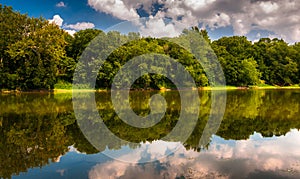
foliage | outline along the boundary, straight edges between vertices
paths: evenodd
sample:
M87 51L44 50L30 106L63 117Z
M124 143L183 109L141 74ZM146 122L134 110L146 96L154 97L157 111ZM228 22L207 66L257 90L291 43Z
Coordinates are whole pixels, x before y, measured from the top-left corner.
M4 40L8 37L10 38L1 47L1 71L2 83L0 84L0 88L19 89L25 90L34 89L53 89L58 71L57 67L60 60L65 55L64 46L66 45L64 37L65 32L55 25L50 23L44 19L30 18L26 15L21 15L18 13L14 12L8 7L1 7L1 18L6 19L1 22L2 30L1 34L8 35ZM5 16L9 16L8 20Z
M259 66L259 68L262 73L262 79L268 84L275 85L273 84L282 86L295 84L299 82L299 70L297 62L299 61L297 54L300 54L300 49L294 48L298 45L292 46L288 46L288 44L282 40L276 39L263 38L261 39L253 45L255 52L253 56L256 60ZM296 50L292 53L291 50Z
M257 68L258 67L257 62L252 58L248 58L250 59L246 59L241 62L241 69L240 80L242 84L242 86L251 85L256 85L260 83L260 80L261 74Z

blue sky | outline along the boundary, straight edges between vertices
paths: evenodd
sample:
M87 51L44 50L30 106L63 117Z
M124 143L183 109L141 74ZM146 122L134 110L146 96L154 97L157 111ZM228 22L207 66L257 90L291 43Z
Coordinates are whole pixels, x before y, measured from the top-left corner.
M198 25L201 28L207 29L211 38L216 39L222 36L243 35L254 41L262 37L278 38L282 38L288 42L292 43L300 40L300 2L297 0L206 0L183 0L179 1L173 0L146 0L142 1L134 0L42 0L31 0L27 1L15 0L1 0L2 5L12 6L14 10L18 11L22 13L26 13L30 16L37 17L41 16L47 19L56 19L53 21L58 23L62 28L71 31L76 31L87 28L97 28L103 30L121 22L151 15L155 18L169 18L176 19L185 24L192 26ZM164 29L161 23L158 28ZM160 21L152 22L157 23Z
M63 23L71 24L75 24L78 22L90 22L94 24L96 28L105 29L122 21L112 16L105 13L98 12L89 6L88 5L86 0L66 0L62 1L56 0L31 0L27 1L17 0L1 0L2 4L13 7L13 9L22 13L26 13L32 17L39 17L41 16L47 19L52 19L54 15L59 15L64 21ZM58 7L59 2L63 2L65 5L65 7Z

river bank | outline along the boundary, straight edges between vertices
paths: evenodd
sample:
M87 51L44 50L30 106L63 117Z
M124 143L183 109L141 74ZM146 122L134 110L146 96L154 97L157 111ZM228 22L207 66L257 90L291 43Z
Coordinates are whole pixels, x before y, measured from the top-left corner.
M293 86L271 86L267 85L269 86L254 86L244 87L228 86L208 87L202 87L190 89L185 89L188 90L197 90L201 91L218 90L284 90L299 89L300 91L300 86L297 85ZM19 93L62 93L81 92L104 92L111 91L108 89L60 89L51 89L53 90L39 89L22 91L20 90L12 90L2 89L1 91L0 89L0 93L4 94ZM152 89L129 89L132 91L171 91L175 89L172 89L163 88L158 90Z

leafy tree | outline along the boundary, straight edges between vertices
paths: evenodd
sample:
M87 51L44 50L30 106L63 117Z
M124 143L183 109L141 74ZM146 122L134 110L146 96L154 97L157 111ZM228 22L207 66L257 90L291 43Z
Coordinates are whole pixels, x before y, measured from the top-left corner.
M9 45L14 43L21 39L23 35L28 34L29 30L26 24L27 24L28 19L26 15L23 15L17 12L14 12L12 8L10 7L0 5L0 27L1 31L0 36L0 89L3 88L10 88L14 89L16 87L17 81L17 76L18 75L14 74L16 68L14 63L10 60L10 56L7 52L8 48Z
M234 85L238 86L239 84L239 79L240 69L239 65L240 61L235 57L228 52L224 46L219 46L213 42L212 47L214 50L214 51L218 57L218 59L223 69L227 85Z
M282 86L287 85L295 84L299 78L297 75L298 71L298 66L296 62L289 57L291 56L288 44L282 40L276 39L263 38L258 42L253 45L256 50L254 57L258 61L259 68L262 73L262 79L267 83L273 85L273 84Z
M292 81L297 81L295 82L299 84L300 82L300 43L298 42L294 44L295 45L290 46L290 55L291 53L290 57L293 61L293 62L297 63L298 70L298 74L297 72L295 79Z
M0 22L2 31L0 35L5 37L1 39L1 48L0 52L1 54L0 63L1 81L0 88L19 89L25 90L32 89L53 89L54 85L56 82L56 77L58 73L57 66L61 58L64 58L64 51L65 41L64 36L65 32L55 25L50 23L46 20L41 18L30 18L26 15L22 15L13 11L11 7L1 7L1 11L0 18L4 20Z
M234 37L224 37L220 39L213 42L212 46L223 68L225 75L227 85L241 86L245 86L258 83L260 75L256 68L256 64L251 59L253 50L252 45L250 41L248 41L246 37L232 36Z
M17 76L18 87L21 89L53 89L56 82L56 76L58 72L57 67L60 60L64 55L64 49L65 41L62 37L65 32L59 29L58 26L48 23L48 21L37 19L32 19L31 23L35 31L33 31L14 44L9 45L7 52L9 53L11 59L14 63L16 67L15 72Z
M101 30L93 29L87 29L85 30L81 30L75 33L73 38L68 41L70 41L67 47L66 48L66 52L67 56L72 58L77 62L82 53L92 40L102 32Z
M257 68L258 67L257 62L252 58L248 58L250 59L246 59L241 62L241 69L240 80L243 85L243 86L250 85L256 85L260 83L260 80L261 74Z
M245 36L234 36L232 37L223 37L213 42L216 45L225 47L226 51L234 57L238 59L239 61L250 58L252 57L253 47L252 49L252 44L250 41L249 42Z

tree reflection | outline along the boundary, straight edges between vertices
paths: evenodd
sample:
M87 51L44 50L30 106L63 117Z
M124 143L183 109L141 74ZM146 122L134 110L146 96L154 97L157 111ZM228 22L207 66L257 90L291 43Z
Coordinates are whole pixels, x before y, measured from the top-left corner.
M1 139L0 169L1 177L5 178L9 178L13 175L22 172L26 172L28 168L37 167L41 167L47 164L51 161L54 162L58 160L60 156L67 152L68 148L72 143L66 133L66 126L75 121L74 117L71 118L67 109L65 108L66 101L61 101L54 98L53 95L40 95L36 98L30 95L10 96L1 96L1 109L3 109L0 114L1 126L0 131ZM59 109L59 106L65 106L65 107Z

